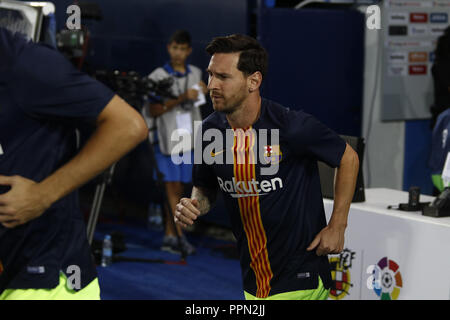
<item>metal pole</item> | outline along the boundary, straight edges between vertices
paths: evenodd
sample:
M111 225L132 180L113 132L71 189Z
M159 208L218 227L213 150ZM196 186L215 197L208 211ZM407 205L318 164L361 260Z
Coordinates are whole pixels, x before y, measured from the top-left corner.
M109 169L109 171L103 173L103 179L102 183L97 185L92 207L88 222L87 231L89 244L92 245L92 243L101 207L105 190L106 189L106 185L111 183L114 172L115 166L117 164L113 164Z

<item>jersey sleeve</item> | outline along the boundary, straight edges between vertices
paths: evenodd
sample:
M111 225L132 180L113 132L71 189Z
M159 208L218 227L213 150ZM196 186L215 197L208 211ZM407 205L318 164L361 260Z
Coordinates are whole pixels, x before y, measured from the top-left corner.
M31 44L25 48L17 59L13 71L13 77L9 86L14 100L26 113L36 117L61 119L88 122L94 121L113 97L114 93L104 85L84 73L79 71L59 52L44 45Z
M346 147L346 143L339 135L312 116L301 111L289 111L286 116L287 116L288 143L294 154L298 156L308 156L313 157L325 163L334 168L339 166L342 157Z
M207 164L203 160L203 156L199 159L196 159L195 155L199 154L203 155L203 151L206 144L202 140L203 132L205 131L204 126L205 122L203 122L202 126L197 130L201 130L202 134L197 134L194 144L194 161L192 177L193 186L210 189L217 189L218 185L217 178L212 166Z
M216 189L218 185L217 184L217 179L213 171L211 166L204 163L200 163L202 164L194 164L193 169L193 185L197 187L200 187L210 189Z

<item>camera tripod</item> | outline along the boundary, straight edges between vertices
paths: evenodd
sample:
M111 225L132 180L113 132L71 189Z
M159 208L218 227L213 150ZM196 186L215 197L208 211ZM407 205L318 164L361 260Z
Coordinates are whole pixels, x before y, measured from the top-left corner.
M92 247L93 239L101 208L105 190L107 185L111 184L116 164L113 164L109 169L104 172L101 181L97 184L92 206L87 226L87 231L89 243ZM174 219L169 219L174 228L181 253L181 257L180 262L170 261L159 259L151 259L133 258L113 255L113 262L121 261L134 262L160 263L169 264L186 264L187 253L181 243L181 235L175 224ZM168 200L163 179L164 175L159 169L157 163L154 152L153 145L147 140L145 143L149 150L151 166L156 172L156 187L161 190L163 199L163 208L166 207L169 211L171 216L173 211ZM149 129L149 131L155 130L155 127Z

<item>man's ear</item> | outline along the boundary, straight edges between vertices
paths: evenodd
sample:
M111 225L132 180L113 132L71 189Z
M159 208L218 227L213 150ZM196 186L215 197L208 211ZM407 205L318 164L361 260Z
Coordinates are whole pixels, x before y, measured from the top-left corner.
M249 92L253 92L259 90L260 87L262 82L262 76L261 72L257 71L247 77L247 83Z

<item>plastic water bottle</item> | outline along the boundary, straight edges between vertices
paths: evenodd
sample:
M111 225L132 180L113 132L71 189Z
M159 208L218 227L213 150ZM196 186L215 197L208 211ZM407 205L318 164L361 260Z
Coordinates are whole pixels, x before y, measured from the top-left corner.
M106 267L110 265L112 262L113 246L110 234L106 235L103 242L102 255L102 259L101 263L102 267Z
M157 204L156 207L155 221L155 225L156 225L158 229L163 229L163 215L162 208L160 204Z
M149 206L148 213L148 217L147 221L148 229L154 229L158 230L162 229L162 209L160 205L158 204L151 203Z

